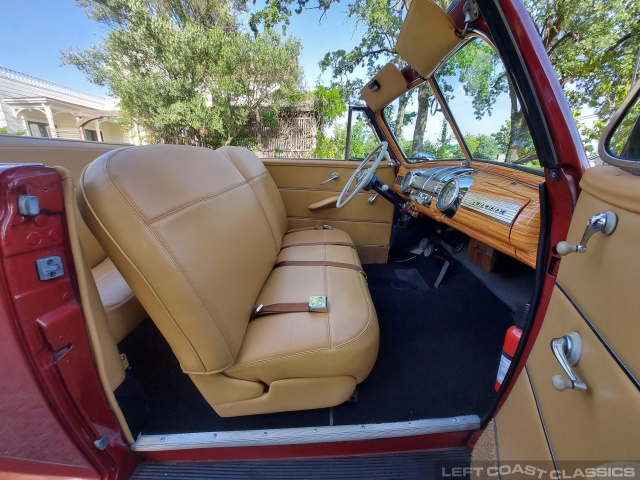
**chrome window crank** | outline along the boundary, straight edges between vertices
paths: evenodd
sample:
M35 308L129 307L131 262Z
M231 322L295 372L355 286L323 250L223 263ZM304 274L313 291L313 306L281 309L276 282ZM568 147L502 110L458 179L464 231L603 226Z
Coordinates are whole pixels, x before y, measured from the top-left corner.
M559 255L565 256L571 253L587 253L586 245L589 239L597 232L601 232L605 235L610 235L615 229L617 222L617 215L613 212L609 211L605 212L599 213L591 217L587 224L583 237L578 245L571 244L565 241L559 242L556 246L556 250Z
M320 185L323 185L328 183L332 181L336 181L339 179L339 175L337 172L333 172L330 177L330 178L320 183Z
M578 364L582 351L582 341L580 335L576 332L572 332L560 338L554 338L551 342L551 348L554 355L569 378L568 380L560 375L554 375L552 378L553 387L557 390L561 392L567 389L574 389L583 391L587 391L587 386L575 373L571 367Z

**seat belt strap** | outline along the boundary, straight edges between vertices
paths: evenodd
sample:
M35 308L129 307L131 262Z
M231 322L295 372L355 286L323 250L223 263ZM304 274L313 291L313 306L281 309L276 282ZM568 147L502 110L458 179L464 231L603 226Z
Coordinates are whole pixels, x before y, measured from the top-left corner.
M348 246L354 249L356 249L355 245L351 243L347 242L311 242L307 243L298 243L286 245L281 247L281 251L283 249L294 247L309 246L332 245L343 246Z
M327 261L282 261L275 264L274 268L284 267L289 266L327 266L332 267L349 269L354 270L361 274L366 278L367 276L363 269L356 265L346 263Z
M325 224L324 225L311 227L307 227L296 229L290 230L285 233L285 235L292 233L303 231L314 230L331 230L333 227L331 225Z
M278 303L267 305L262 304L255 308L251 315L250 319L263 315L287 313L306 312L328 312L328 304L326 296L311 296L307 303L300 302L296 303Z

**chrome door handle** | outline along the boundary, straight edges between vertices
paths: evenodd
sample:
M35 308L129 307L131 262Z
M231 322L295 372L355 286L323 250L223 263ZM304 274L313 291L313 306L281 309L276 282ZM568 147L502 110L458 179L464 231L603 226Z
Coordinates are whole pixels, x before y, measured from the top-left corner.
M587 391L587 386L575 373L571 367L575 366L578 364L582 351L582 341L580 335L576 332L572 332L560 338L554 338L551 342L551 348L554 355L569 378L569 381L560 375L553 375L552 380L554 388L559 391L563 391L567 389L574 389L583 391Z
M609 211L605 212L599 213L591 217L587 224L583 237L578 245L571 244L565 241L562 241L557 244L556 249L557 253L563 256L573 253L586 253L586 245L589 239L597 232L601 232L605 235L610 235L615 229L617 222L617 215L613 212Z
M320 185L323 185L328 183L332 181L336 181L339 179L339 175L337 172L333 172L330 177L330 178L320 183Z

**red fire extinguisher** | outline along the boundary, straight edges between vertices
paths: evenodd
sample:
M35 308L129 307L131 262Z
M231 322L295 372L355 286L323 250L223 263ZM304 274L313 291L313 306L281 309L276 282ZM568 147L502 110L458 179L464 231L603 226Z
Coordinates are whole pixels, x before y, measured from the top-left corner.
M509 328L506 333L495 384L494 388L496 392L498 391L512 362L513 358L522 335L522 330L518 327L514 325Z

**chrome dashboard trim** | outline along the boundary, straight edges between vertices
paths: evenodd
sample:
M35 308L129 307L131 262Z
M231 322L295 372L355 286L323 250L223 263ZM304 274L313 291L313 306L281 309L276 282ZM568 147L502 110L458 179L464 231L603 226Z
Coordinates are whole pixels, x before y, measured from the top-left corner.
M522 207L512 203L498 200L488 196L472 192L468 192L462 199L461 206L465 208L490 218L506 225L511 225L518 214Z
M480 428L480 418L476 415L462 416L378 424L366 424L259 430L206 432L157 435L139 435L131 447L134 452L195 449L256 446L307 444L334 442L357 441L392 438L476 430Z

